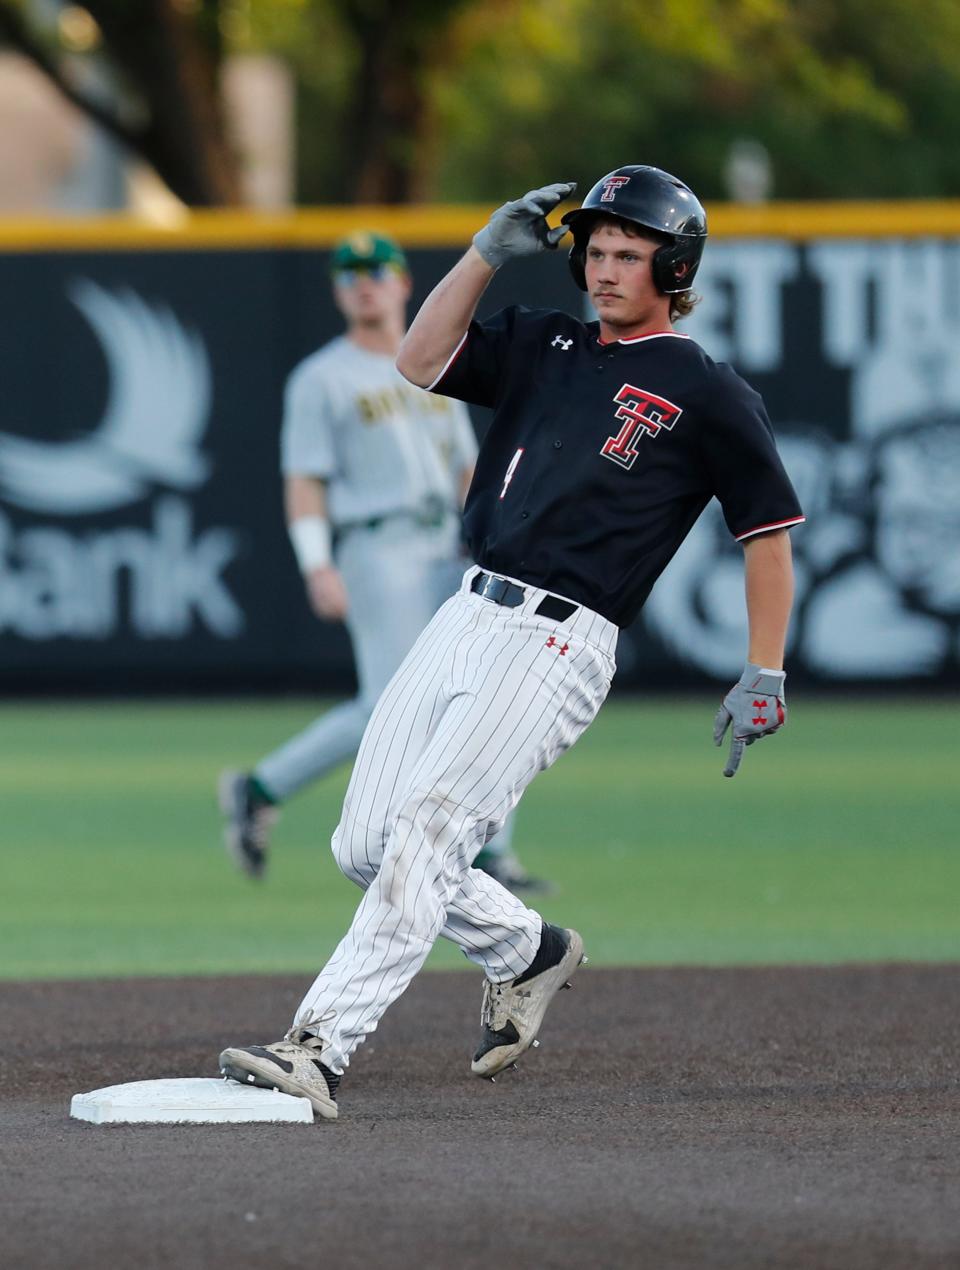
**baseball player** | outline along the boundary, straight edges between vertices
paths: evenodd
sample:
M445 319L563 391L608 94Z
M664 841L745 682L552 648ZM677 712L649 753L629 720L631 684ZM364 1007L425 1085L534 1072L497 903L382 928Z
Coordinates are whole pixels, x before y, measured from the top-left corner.
M672 323L692 308L690 291L706 240L706 214L689 187L657 168L629 165L604 177L560 226L550 229L545 216L574 189L568 182L546 186L500 208L474 238L472 247L427 299L401 345L397 366L412 383L494 409L467 500L464 523L475 564L420 637L377 705L365 732L333 843L342 868L368 887L349 930L305 996L283 1042L225 1049L219 1059L223 1075L308 1097L320 1117L337 1117L336 1089L352 1054L419 970L438 935L448 936L485 972L481 1036L470 1070L492 1078L534 1044L548 1004L583 959L583 943L576 931L553 926L470 863L534 778L577 740L601 706L613 678L618 629L634 620L654 582L712 496L718 497L731 534L744 545L749 638L747 665L715 716L714 741L733 735L724 775L735 775L747 747L785 723L783 652L793 593L788 528L804 518L779 458L761 399L732 369L716 364ZM485 323L474 320L475 307L495 271L513 258L551 249L572 229L571 271L600 318L587 324L560 312L507 308Z
M239 868L254 879L262 876L266 866L270 832L280 802L355 755L374 704L431 616L458 586L463 569L460 512L476 458L476 439L464 405L411 385L396 370L395 359L403 333L411 282L404 253L395 242L379 234L356 232L335 248L331 262L334 299L347 324L346 332L304 360L292 372L286 389L281 448L289 532L312 608L320 619L345 621L352 642L359 685L358 697L333 709L246 772L222 772L219 789L226 849ZM525 872L510 847L512 821L486 847L478 864L511 888L535 893L549 888Z

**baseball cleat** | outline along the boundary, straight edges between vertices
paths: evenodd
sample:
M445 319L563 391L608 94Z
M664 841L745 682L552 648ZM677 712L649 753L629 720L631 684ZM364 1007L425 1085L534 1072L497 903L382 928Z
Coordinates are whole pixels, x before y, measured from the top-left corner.
M317 1115L324 1119L333 1120L338 1116L336 1094L340 1079L319 1058L324 1043L323 1039L293 1028L282 1041L264 1046L227 1048L219 1055L219 1068L222 1075L240 1083L249 1084L308 1099Z
M255 879L262 878L266 868L270 831L279 814L277 807L256 797L248 773L228 770L221 773L218 789L220 807L226 819L223 832L224 845L230 857L242 872Z
M504 984L485 983L481 1014L482 1036L471 1065L472 1074L489 1079L508 1067L528 1049L540 1047L537 1036L549 1003L584 960L582 938L577 932L544 923L540 949L531 967L515 980ZM548 962L541 970L539 963L542 959Z

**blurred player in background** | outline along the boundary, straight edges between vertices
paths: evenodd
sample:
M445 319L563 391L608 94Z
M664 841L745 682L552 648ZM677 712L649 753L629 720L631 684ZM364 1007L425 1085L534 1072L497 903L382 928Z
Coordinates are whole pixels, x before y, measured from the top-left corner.
M357 697L331 710L246 772L222 772L219 790L226 848L241 871L256 879L265 871L271 829L280 803L355 755L373 706L434 612L458 587L467 562L461 555L461 511L478 449L467 410L461 403L423 391L404 380L395 368L412 284L400 246L382 235L359 231L340 244L331 257L334 300L346 322L347 330L296 366L286 386L282 441L286 515L292 543L314 613L324 621L345 621L353 646L359 690ZM527 875L510 849L510 823L484 849L476 864L512 890L542 891L548 887Z

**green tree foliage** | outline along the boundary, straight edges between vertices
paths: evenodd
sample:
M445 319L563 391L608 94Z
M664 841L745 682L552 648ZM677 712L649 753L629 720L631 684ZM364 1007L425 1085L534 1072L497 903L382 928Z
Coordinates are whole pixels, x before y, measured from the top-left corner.
M604 0L469 0L465 2L387 5L382 0L246 0L258 39L292 56L298 71L301 107L300 168L303 201L350 197L362 157L351 146L363 83L354 15L362 10L389 24L421 103L404 136L395 138L398 163L407 165L407 195L453 201L498 200L547 179L578 179L582 185L623 162L648 161L676 170L710 198L725 196L724 170L733 141L747 137L764 144L772 160L775 196L792 198L960 195L960 151L954 139L960 117L960 7L955 0L930 0L920 14L910 0Z
M929 0L919 11L912 0L312 0L83 0L73 6L95 16L103 39L88 55L110 62L116 101L85 99L57 36L27 19L54 0L0 0L0 37L32 57L68 96L150 161L178 194L193 205L237 200L236 165L218 113L217 80L224 52L271 52L288 60L297 81L299 202L498 201L546 180L577 179L583 189L602 173L625 162L651 162L678 172L708 199L726 196L725 169L733 142L744 137L764 145L772 161L774 195L781 198L960 196L960 149L954 140L960 118L960 2Z
M907 0L623 0L607 0L602 7L579 0L488 1L465 12L459 24L460 65L441 68L433 83L441 124L437 194L446 199L492 198L543 179L579 179L582 184L625 162L652 162L680 173L708 198L726 194L723 174L732 141L743 136L762 142L771 156L776 197L880 197L960 194L960 154L954 140L960 113L960 7L952 0L932 0L920 14Z

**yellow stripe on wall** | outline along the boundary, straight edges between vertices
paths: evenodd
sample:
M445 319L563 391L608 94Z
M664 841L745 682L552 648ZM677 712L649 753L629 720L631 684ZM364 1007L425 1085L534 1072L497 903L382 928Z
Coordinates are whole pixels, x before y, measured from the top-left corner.
M186 212L170 224L156 225L124 215L77 218L0 218L0 252L191 250L250 248L328 248L345 235L361 227L388 233L409 248L464 248L494 207L478 206L365 206L305 209L282 213L223 210ZM707 209L711 237L778 237L799 240L826 237L960 237L960 201L919 201L774 203L758 206L711 204Z

